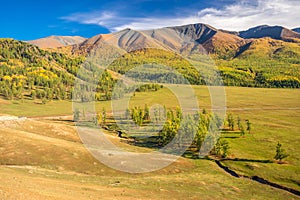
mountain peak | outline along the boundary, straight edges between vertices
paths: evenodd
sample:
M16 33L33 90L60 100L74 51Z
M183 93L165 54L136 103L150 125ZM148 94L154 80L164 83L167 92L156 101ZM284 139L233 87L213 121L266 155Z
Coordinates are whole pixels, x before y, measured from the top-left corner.
M201 44L202 43L206 41L214 35L216 34L217 30L217 29L209 25L200 23L196 23L198 24L192 24L180 26L170 27L166 27L169 29L171 29L175 31L182 36L184 36L192 39Z
M203 23L195 23L193 24L189 24L176 26L166 27L167 28L176 28L174 29L179 28L193 28L197 29L205 27L215 30L218 30L210 25Z

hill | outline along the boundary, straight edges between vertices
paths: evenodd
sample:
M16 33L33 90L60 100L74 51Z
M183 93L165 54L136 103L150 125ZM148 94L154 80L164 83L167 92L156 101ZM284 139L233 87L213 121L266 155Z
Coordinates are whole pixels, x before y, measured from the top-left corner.
M300 49L297 43L286 42L269 38L262 38L253 40L241 47L233 59L227 60L221 60L215 61L224 77L229 77L224 79L226 85L239 85L239 83L244 84L240 86L274 87L299 87L300 80L299 71L299 63ZM230 81L232 83L226 83L226 81Z
M42 38L35 40L28 41L28 43L35 45L41 48L54 48L66 46L77 44L81 43L87 39L79 36L48 36L50 37Z
M93 63L87 62L85 64L86 69L85 70L86 74L81 73L78 77L77 73L86 58L79 56L72 56L52 50L43 50L36 46L24 42L11 39L0 39L0 94L6 98L11 100L16 99L41 99L43 104L52 99L58 100L63 99L70 99L76 96L72 91L75 83L75 77L85 81L93 81L97 79L96 100L106 100L120 97L113 96L112 91L117 79L112 77L112 73L105 71L100 77L96 75L103 70ZM157 87L156 85L148 87ZM125 88L129 90L131 88Z
M61 53L43 50L36 46L20 41L9 39L0 39L0 94L10 99L16 98L21 99L25 98L54 99L63 99L70 98L70 94L76 73L79 65L83 62L83 58L79 57L69 57Z

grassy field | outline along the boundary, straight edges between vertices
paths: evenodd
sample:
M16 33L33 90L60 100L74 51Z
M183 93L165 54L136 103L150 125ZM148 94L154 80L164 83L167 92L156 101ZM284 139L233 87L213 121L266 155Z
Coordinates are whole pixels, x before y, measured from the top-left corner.
M0 139L1 153L1 160L0 173L1 177L0 188L0 197L4 199L167 199L280 199L285 198L296 199L296 197L286 192L256 183L246 179L237 179L228 175L213 162L208 160L193 160L182 158L168 167L155 172L144 174L129 174L113 170L96 161L82 145L72 124L61 124L56 121L31 120L14 122L6 122L0 125L2 130ZM116 144L120 143L118 138L112 138ZM127 145L129 149L134 147Z
M286 192L262 185L246 179L239 179L232 177L219 168L214 162L207 160L193 160L183 158L169 167L153 173L137 175L118 172L104 166L93 158L82 145L72 123L36 119L15 123L2 125L0 137L0 172L1 176L0 197L6 199L25 199L29 196L33 196L37 199L74 199L74 195L80 199L112 199L146 199L284 199L296 199L297 197ZM226 87L227 111L233 113L234 117L240 116L241 120L249 119L252 124L252 132L241 138L238 133L223 134L231 146L229 158L237 158L241 161L226 160L222 163L241 174L250 175L256 175L285 186L300 190L300 149L300 127L299 123L300 115L300 89L273 89ZM43 105L38 102L26 101L9 101L0 99L0 114L7 114L21 116L45 116L72 115L72 102L66 101L53 101ZM161 104L173 109L178 104L175 95L165 88L156 92L146 93L137 93L131 100L129 104L139 106ZM206 87L200 86L194 86L195 92L199 100L200 108L210 109L209 93ZM286 160L287 164L272 163L275 153L275 146L279 140L290 155ZM96 102L96 109L101 110L103 106L110 113L110 102ZM125 146L118 139L114 139L117 144ZM124 148L132 149L136 148L129 145ZM16 193L10 188L14 185Z
M225 87L227 106L228 111L235 113L243 113L243 111L250 111L250 114L263 114L258 110L272 110L277 113L281 110L289 110L297 108L299 109L300 91L299 89L256 88L232 87ZM33 101L29 100L17 101L11 101L0 99L0 109L1 113L9 114L19 116L44 116L67 115L72 115L72 101L51 101L43 105L40 100ZM154 104L159 104L164 105L168 108L174 108L178 105L178 101L173 93L166 87L156 92L145 92L137 93L131 97L130 106L139 106L143 107L146 103L150 106ZM204 86L193 86L194 91L198 99L199 107L209 109L211 105L209 90ZM99 111L104 106L109 113L111 110L111 101L102 101L100 102L96 102L96 107ZM184 98L190 98L188 96Z

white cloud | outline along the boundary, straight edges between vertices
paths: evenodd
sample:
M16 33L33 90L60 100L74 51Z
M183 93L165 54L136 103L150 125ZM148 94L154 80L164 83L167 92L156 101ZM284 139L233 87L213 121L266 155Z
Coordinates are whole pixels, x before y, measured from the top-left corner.
M63 17L61 17L61 19L69 21L73 21L82 23L83 24L95 24L99 25L104 26L112 20L112 19L117 18L115 14L111 12L106 12L107 11L100 13L101 12L83 13L75 13L69 16Z
M253 4L249 3L249 1L242 1L238 3L233 5L229 5L220 10L210 9L205 9L199 12L198 11L198 16L201 21L202 22L210 24L218 28L233 30L237 30L246 29L254 26L263 24L274 25L281 25L289 28L293 28L299 26L300 18L299 9L300 11L300 2L297 0L258 0Z
M299 0L243 0L234 4L228 5L222 8L222 9L208 8L201 10L193 15L176 17L168 16L170 17L147 17L143 18L125 17L114 13L108 12L96 13L98 12L88 13L79 13L64 17L62 19L70 21L74 21L86 24L97 24L105 27L112 31L118 31L126 28L130 28L139 30L144 29L150 29L195 23L205 23L220 29L233 30L238 31L247 29L251 27L264 24L273 25L281 25L290 28L299 27L300 17L300 4Z

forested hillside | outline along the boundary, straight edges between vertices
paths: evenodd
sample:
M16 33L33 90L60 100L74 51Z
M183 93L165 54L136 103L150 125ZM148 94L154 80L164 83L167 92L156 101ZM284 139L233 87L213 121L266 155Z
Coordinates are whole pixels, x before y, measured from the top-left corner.
M0 39L0 93L9 99L17 98L19 99L26 98L55 99L65 99L70 98L70 95L74 81L74 76L77 72L78 66L83 62L83 58L79 57L70 58L63 54L55 52L51 52L43 50L37 47L23 42L10 39Z
M220 71L226 85L257 87L277 87L300 88L300 47L298 43L285 42L268 38L263 38L259 39L256 39L241 47L234 58L225 60L219 59L215 61Z
M90 62L86 62L82 65L86 58L78 56L72 56L54 51L43 50L36 46L16 40L8 39L0 39L0 95L1 95L8 99L41 99L43 104L47 102L45 101L54 99L58 100L63 99L71 99L72 97L75 78L80 67L84 66L85 73L80 73L79 78L86 81L91 82L95 78L97 79L98 84L95 90L95 100L108 100L114 98L119 98L127 92L131 92L132 88L127 88L122 84L122 91L119 91L113 94L113 89L117 81L106 69L104 72L96 65ZM141 85L138 91L156 91L161 87L156 84L152 84L148 85ZM95 74L101 74L98 78Z
M259 87L300 88L300 75L299 71L300 61L300 47L296 44L283 42L270 39L260 39L247 45L248 49L244 51L240 50L234 58L230 59L220 59L216 58L208 64L216 64L225 85L232 86ZM188 80L190 84L200 85L205 84L216 84L210 78L205 69L205 64L198 64L204 66L197 69L193 66L194 62L189 62L189 58L185 59L180 56L168 51L148 49L133 51L116 60L111 64L110 69L122 74L141 80L152 81L157 81L165 83L187 83L182 77ZM134 68L145 64L143 68ZM168 70L165 66L172 68L174 70ZM211 57L217 57L217 55L211 55ZM204 57L202 61L208 58ZM208 75L208 78L203 78ZM206 82L211 80L211 82Z

